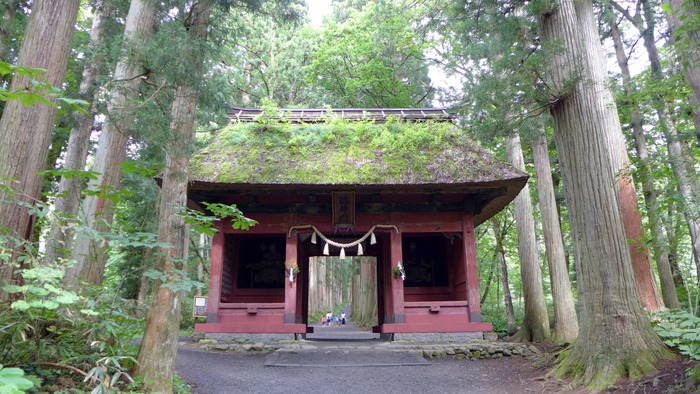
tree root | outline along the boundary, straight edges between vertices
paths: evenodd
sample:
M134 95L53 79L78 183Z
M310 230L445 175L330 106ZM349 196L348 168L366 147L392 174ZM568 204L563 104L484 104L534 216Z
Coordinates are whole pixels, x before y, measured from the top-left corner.
M657 371L654 364L659 358L667 358L671 356L665 348L634 353L621 358L616 354L599 354L588 356L574 353L573 347L560 352L557 362L557 365L551 373L556 378L566 377L572 378L574 384L581 385L593 390L599 391L604 390L612 385L620 379L628 378L633 381Z

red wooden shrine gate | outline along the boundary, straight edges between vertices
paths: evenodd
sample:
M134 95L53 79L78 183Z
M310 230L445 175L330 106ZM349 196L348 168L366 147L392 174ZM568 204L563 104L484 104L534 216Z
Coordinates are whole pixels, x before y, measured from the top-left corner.
M252 134L223 132L191 161L192 180L188 192L189 202L197 208L200 201L236 204L246 216L260 222L247 231L235 230L225 221L220 223L213 241L206 323L196 324L195 331L214 333L308 333L309 256L331 255L357 255L361 246L363 254L375 256L377 261L378 331L384 333L475 332L492 330L492 325L481 321L474 228L495 214L512 201L527 181L528 175L500 162L471 142L447 123L449 127L437 127L430 133L442 133L443 147L414 146L416 156L431 154L427 167L398 169L385 184L363 175L378 171L384 174L392 163L384 161L387 152L368 152L360 159L345 160L350 156L340 144L329 144L326 151L337 155L319 157L315 165L334 162L336 176L304 167L312 158L302 160L288 155L290 171L273 158L290 147L283 139L292 135L261 124ZM280 110L281 116L295 128L313 124L315 128L295 132L314 137L330 112L351 122L358 120L376 125L398 117L408 128L413 121L429 127L437 122L451 122L451 117L442 109L393 109L323 110ZM254 122L261 112L257 109L236 109L229 117L240 122ZM266 132L269 138L252 149L236 150L242 135L264 137ZM299 181L297 173L316 174L312 181ZM346 180L338 178L339 168L352 175ZM347 134L368 139L375 134ZM258 156L240 159L254 150ZM253 175L245 163L255 163ZM371 141L363 141L364 147L373 146ZM404 281L398 268L406 272Z
M365 255L375 256L377 261L379 332L386 333L458 332L491 331L491 324L481 322L473 214L469 211L457 212L395 212L382 213L358 213L351 232L333 227L331 214L283 214L251 213L247 215L260 223L247 231L235 230L225 222L218 225L219 231L214 238L212 249L207 323L197 324L195 331L233 333L308 333L308 257L323 255L324 241L318 236L315 244L311 242L314 230L341 244L351 243L366 234L374 227L376 243L372 245L369 237L361 244ZM387 194L382 198L400 207L399 201L430 201L435 197L430 194ZM274 196L284 204L299 204L307 195ZM443 200L464 201L466 195L456 194L450 196L442 195ZM357 199L359 205L377 196L358 194ZM400 261L406 275L405 280L394 274ZM316 201L331 198L331 193L314 195ZM355 246L345 250L346 255L357 255ZM328 252L337 256L341 249L331 246ZM300 270L290 278L289 269L298 266Z

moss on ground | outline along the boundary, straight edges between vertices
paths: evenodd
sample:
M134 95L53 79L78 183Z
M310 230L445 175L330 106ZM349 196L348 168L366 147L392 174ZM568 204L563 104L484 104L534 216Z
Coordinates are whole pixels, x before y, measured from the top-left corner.
M657 371L653 364L660 359L673 357L672 353L663 346L652 346L646 350L620 352L612 349L608 352L597 352L590 354L583 350L574 351L575 344L563 351L559 355L556 366L551 374L558 378L564 377L572 379L576 384L580 384L594 391L601 391L613 387L615 383L623 379L634 381Z

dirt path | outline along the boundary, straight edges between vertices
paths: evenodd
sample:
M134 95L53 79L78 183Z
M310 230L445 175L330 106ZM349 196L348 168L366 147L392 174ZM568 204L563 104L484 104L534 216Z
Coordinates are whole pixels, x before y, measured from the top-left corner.
M386 350L375 350L377 357L366 354L372 350L355 351L345 350L336 343L328 343L316 350L317 355L244 354L208 352L201 351L187 345L182 345L178 353L177 372L190 386L194 394L244 393L327 393L331 391L337 393L525 393L561 392L563 387L552 387L551 382L544 382L538 378L545 372L537 371L525 358L507 358L472 361L447 357L440 360L427 360L424 364L406 363L406 355L396 356L395 362L391 362ZM326 360L326 362L317 364L297 361L291 364L276 363L283 366L269 366L280 360L299 359L306 360ZM338 360L327 360L334 355L338 354Z
M314 325L315 332L302 341L304 349L281 349L273 353L258 353L204 352L194 344L181 343L177 360L177 372L191 387L192 392L196 394L245 393L366 393L489 393L562 393L566 388L540 378L547 372L536 370L531 361L523 357L479 360L473 361L451 357L437 360L427 360L417 353L389 351L389 343L379 340L379 335L357 327L348 318L347 325L321 327L320 322ZM352 311L347 310L345 315L350 316Z

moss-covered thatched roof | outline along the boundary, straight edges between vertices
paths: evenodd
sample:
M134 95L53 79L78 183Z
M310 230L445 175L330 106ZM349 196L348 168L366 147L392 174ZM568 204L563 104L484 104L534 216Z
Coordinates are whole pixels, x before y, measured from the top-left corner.
M380 124L365 122L349 122L337 119L326 123L299 125L283 124L235 123L223 129L207 147L196 154L190 161L190 176L192 180L216 183L284 185L426 185L483 183L527 177L527 175L498 160L479 146L464 133L449 122L425 122L415 123L391 122Z
M294 189L328 189L371 188L377 190L458 190L466 194L473 190L496 190L484 205L477 221L481 222L494 214L513 199L528 179L528 175L499 160L483 149L465 133L449 121L435 121L405 122L391 117L380 123L372 120L354 121L333 117L320 122L295 124L276 118L260 118L253 122L235 122L220 131L209 145L194 155L190 161L189 175L192 182L190 190L215 189L219 190Z

